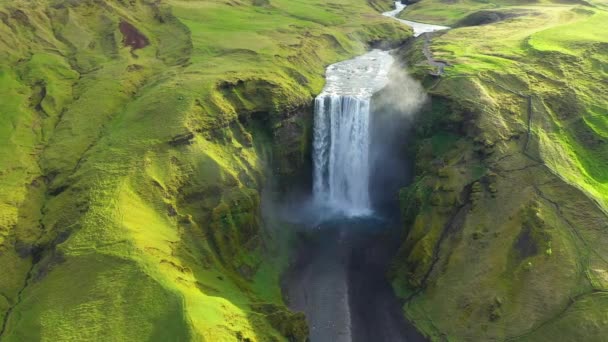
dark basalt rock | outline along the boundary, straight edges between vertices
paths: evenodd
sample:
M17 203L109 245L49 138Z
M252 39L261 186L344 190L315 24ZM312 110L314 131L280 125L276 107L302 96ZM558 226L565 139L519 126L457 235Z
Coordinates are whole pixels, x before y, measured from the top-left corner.
M194 134L192 132L188 132L188 133L183 134L173 137L169 142L170 145L173 146L188 145L192 143L192 139L194 138Z
M304 313L298 312L291 312L273 303L257 303L252 305L252 309L258 313L265 315L271 325L291 342L308 341L309 330Z

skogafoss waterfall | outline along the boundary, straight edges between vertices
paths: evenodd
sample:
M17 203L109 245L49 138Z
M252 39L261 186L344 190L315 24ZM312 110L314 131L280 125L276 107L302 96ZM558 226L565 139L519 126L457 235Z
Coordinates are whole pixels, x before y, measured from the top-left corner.
M317 97L315 105L315 146L315 168L315 193L323 199L329 199L331 203L338 206L342 209L352 211L365 211L369 209L370 205L368 189L369 185L369 122L370 98L363 96L329 94Z
M294 219L303 235L298 241L295 259L285 278L290 308L305 313L309 328L310 341L356 342L361 341L426 341L413 325L404 319L402 307L385 275L400 245L401 230L393 223L399 216L394 197L398 190L408 184L410 163L403 153L413 116L425 100L424 88L400 68L391 68L394 60L388 52L375 50L357 58L329 66L326 71L326 86L316 99L313 134L313 203L297 201L295 209L287 213L288 219ZM373 94L387 86L378 97Z
M388 72L394 60L387 51L374 50L357 58L328 66L326 77L327 83L321 94L316 97L315 105L313 148L313 162L314 166L313 185L314 198L317 204L350 216L366 215L371 212L369 188L370 167L369 163L371 99L372 95L388 83Z

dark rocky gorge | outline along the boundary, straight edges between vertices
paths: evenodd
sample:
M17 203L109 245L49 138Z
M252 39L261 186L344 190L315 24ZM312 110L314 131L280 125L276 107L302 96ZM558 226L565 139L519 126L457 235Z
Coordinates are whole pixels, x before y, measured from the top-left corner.
M311 341L424 341L423 336L410 324L403 317L399 300L395 295L387 277L389 265L397 250L400 233L399 226L380 218L370 217L366 218L337 218L308 228L299 232L300 240L297 246L294 262L285 277L287 301L292 310L306 312Z
M388 85L370 98L369 118L368 137L366 150L369 155L368 164L356 167L367 167L370 171L357 173L370 178L364 182L370 187L363 190L369 193L371 210L353 213L348 211L350 207L339 204L337 210L329 204L315 203L314 194L299 194L286 202L285 217L295 218L296 240L292 262L284 277L284 293L288 304L293 310L305 312L307 318L311 341L422 341L426 339L403 316L401 307L402 301L395 295L388 276L390 267L399 247L402 236L399 213L398 191L411 181L411 154L407 152L412 141L408 138L412 123L417 113L427 100L421 86L402 72L401 61L397 61L388 75ZM347 104L342 104L342 113L333 113L332 122L348 115L360 115L361 106L352 107L353 113L346 112ZM348 120L332 123L332 129L339 129L339 125L356 128ZM356 141L350 141L346 148L360 148ZM337 94L349 91L349 86L340 86ZM337 199L349 201L348 192ZM329 170L318 174L328 172L341 174L340 170ZM316 130L314 139L323 139ZM313 153L326 153L316 147ZM339 95L332 95L332 101L337 101ZM354 135L349 135L350 139L359 139ZM315 130L324 129L315 124ZM315 114L315 119L323 117Z

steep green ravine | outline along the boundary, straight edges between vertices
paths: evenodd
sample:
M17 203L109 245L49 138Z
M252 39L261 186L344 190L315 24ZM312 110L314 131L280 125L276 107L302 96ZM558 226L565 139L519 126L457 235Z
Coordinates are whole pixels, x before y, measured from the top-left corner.
M606 332L607 316L599 308L607 283L608 256L604 249L608 219L602 169L608 159L605 149L605 116L599 108L607 108L606 90L608 61L599 54L608 42L598 33L606 29L606 12L600 7L571 4L492 4L502 13L518 13L512 16L490 16L499 19L481 24L470 18L487 16L474 7L423 0L403 14L410 19L434 18L437 24L453 24L454 18L469 18L461 22L464 27L427 37L434 58L448 64L440 78L423 54L424 42L421 38L402 51L413 72L427 84L432 97L431 105L418 116L416 127L416 182L401 194L405 224L404 241L391 273L395 287L408 301L404 308L406 315L432 339L520 339L601 340ZM589 296L598 298L596 303Z
M4 322L0 339L8 341L39 340L262 340L305 339L306 327L302 315L286 311L280 295L278 276L284 255L276 251L279 238L271 233L281 223L263 218L260 208L260 191L267 182L268 169L273 168L280 183L295 177L305 159L311 97L322 88L325 65L363 52L371 42L400 43L412 32L378 15L364 0L344 0L329 4L319 1L130 1L77 1L49 0L0 2L0 98L0 262L5 266L0 281L0 311ZM376 7L390 4L375 1Z

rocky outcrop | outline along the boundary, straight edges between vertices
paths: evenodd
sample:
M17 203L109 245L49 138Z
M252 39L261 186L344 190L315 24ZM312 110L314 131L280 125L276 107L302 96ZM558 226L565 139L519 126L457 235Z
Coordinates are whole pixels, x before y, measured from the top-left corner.
M313 116L313 110L312 106L304 106L286 114L272 126L273 146L273 173L278 179L278 186L284 193L288 190L297 192L298 188L304 191L309 191L312 187L312 169L311 165L312 161L311 155Z

